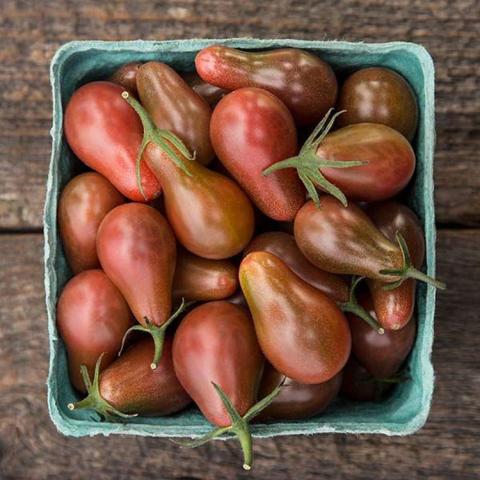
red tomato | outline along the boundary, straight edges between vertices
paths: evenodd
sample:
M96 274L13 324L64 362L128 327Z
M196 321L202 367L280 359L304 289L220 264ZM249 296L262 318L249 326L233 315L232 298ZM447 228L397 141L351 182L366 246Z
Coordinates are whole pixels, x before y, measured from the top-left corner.
M162 347L172 305L172 285L175 268L176 254L175 237L166 219L152 207L137 203L129 203L115 208L107 214L100 225L97 235L97 251L102 268L124 296L137 320L142 326L135 326L134 330L140 330L150 333L155 344L155 353L151 367L155 369L162 354Z
M144 161L141 167L142 184L146 199L137 188L136 175L136 158L140 148L143 137L143 131L142 124L136 113L121 96L123 88L110 82L93 82L80 87L72 96L65 111L64 128L67 142L77 157L85 164L103 175L125 196L131 200L143 202L152 200L160 194L161 189L159 183Z
M387 199L399 193L409 182L414 172L416 163L415 154L408 140L395 130L385 125L368 123L360 123L345 127L327 135L316 151L316 155L321 159L339 161L367 161L366 165L347 168L336 168L324 167L320 170L328 180L339 188L350 199L369 202Z
M94 172L87 172L73 178L64 188L60 197L58 207L58 223L64 249L71 269L75 273L86 270L100 267L96 247L96 237L99 225L108 212L125 201L124 197L114 188L112 184L101 175Z
M263 170L275 163L293 156L297 153L297 139L295 125L291 115L283 103L271 93L259 88L242 88L227 95L219 102L212 115L210 126L211 141L217 155L224 166L245 190L256 205L266 216L281 221L291 221L305 200L305 192L297 175L293 168L276 172L268 176L262 174Z
M239 279L242 290L252 315L259 344L265 356L275 369L291 379L303 384L316 384L325 382L337 374L346 364L351 348L351 336L346 318L332 299L300 278L278 257L268 252L251 252L242 260L239 270Z
M264 360L256 338L253 323L244 309L224 301L206 303L192 310L182 321L174 337L173 352L173 359L175 371L180 382L210 422L218 426L227 426L232 423L222 402L211 383L215 382L222 388L240 414L244 415L255 402L257 389L261 376Z
M59 298L57 306L57 324L59 332L65 343L68 355L69 369L69 375L72 383L77 390L84 392L86 391L80 372L80 366L85 364L90 376L93 376L95 365L99 356L104 353L102 368L106 368L115 359L120 348L123 336L132 323L132 316L126 302L117 288L101 270L87 270L72 278L65 286Z

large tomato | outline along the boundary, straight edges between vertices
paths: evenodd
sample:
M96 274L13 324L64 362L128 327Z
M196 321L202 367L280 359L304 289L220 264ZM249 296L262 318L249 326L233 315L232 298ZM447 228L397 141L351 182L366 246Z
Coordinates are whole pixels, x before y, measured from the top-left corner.
M219 102L212 115L210 129L212 144L219 159L225 167L244 189L259 209L270 218L280 221L291 221L305 200L305 192L297 175L293 169L282 170L267 176L262 175L263 170L278 162L297 154L297 137L294 121L286 106L276 97L268 91L257 88L242 88L227 95Z
M75 91L70 100L65 111L64 128L66 138L69 145L77 157L84 163L104 176L125 196L131 200L143 202L151 200L158 196L161 190L159 183L146 164L142 162L141 171L142 184L145 196L140 191L137 185L136 174L136 158L142 143L143 133L142 124L136 113L124 100L121 95L124 89L120 86L110 82L100 81L86 84Z

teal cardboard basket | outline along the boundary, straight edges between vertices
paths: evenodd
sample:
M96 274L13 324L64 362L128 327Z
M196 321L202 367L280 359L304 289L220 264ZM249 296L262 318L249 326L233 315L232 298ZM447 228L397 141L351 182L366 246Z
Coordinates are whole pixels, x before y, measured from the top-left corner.
M59 293L71 275L62 248L57 227L57 202L62 188L79 169L80 164L67 146L62 129L64 107L74 90L88 81L105 78L121 65L128 62L156 60L167 63L179 71L190 71L194 69L194 57L199 50L213 43L220 43L243 49L270 49L284 47L298 47L316 54L331 64L339 74L364 66L384 66L395 70L407 78L415 91L419 104L419 127L415 142L417 161L416 173L407 193L407 201L421 218L426 236L426 272L433 277L435 273L435 233L433 191L433 158L435 138L434 123L434 67L431 57L423 47L410 43L396 43L373 44L329 41L273 40L241 39L215 40L197 40L104 42L98 41L71 42L61 47L54 56L51 65L51 79L53 99L52 153L49 171L44 217L45 249L45 281L50 353L48 384L48 403L50 415L58 430L66 435L77 436L118 433L162 437L197 437L210 431L211 427L196 408L192 408L174 416L153 418L137 417L124 423L101 422L98 416L91 411L69 411L66 404L78 398L69 381L65 348L56 328L56 304ZM339 399L323 415L305 420L253 425L252 432L255 437L333 432L350 433L380 433L390 435L403 435L413 433L425 423L430 408L434 379L431 356L435 302L435 290L422 284L418 286L417 301L418 335L409 362L411 379L399 385L391 396L381 403L355 403Z

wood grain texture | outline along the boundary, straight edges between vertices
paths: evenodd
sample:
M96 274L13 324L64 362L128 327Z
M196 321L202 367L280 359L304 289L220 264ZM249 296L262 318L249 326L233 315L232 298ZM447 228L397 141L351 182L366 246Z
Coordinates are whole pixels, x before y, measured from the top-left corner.
M0 235L0 364L3 370L0 379L0 476L2 480L24 479L43 480L60 478L105 480L110 479L217 479L253 478L274 480L331 478L404 480L408 478L451 479L477 479L480 468L479 419L480 377L478 367L478 339L480 335L478 281L480 230L443 230L438 234L439 277L449 282L449 289L439 294L436 319L436 337L433 356L436 373L436 385L432 411L427 425L416 435L407 437L325 435L255 440L255 469L250 475L242 472L240 454L236 442L217 442L195 450L180 449L167 440L137 437L102 437L75 439L62 437L48 419L45 382L48 362L46 320L43 302L43 275L41 261L42 239L40 235Z
M160 2L141 0L133 2L63 1L43 0L40 6L33 0L2 0L0 4L0 36L2 40L0 76L0 168L2 172L2 186L0 190L0 228L14 230L40 229L44 192L50 149L51 98L48 80L48 65L53 54L61 44L74 39L102 39L106 40L252 36L371 41L408 40L424 44L434 56L437 69L437 126L436 185L437 219L442 224L480 225L480 169L477 157L480 146L480 55L478 47L478 27L480 15L476 0L439 0L432 2L425 0L385 0L301 1L279 0L272 2L221 0L169 0Z

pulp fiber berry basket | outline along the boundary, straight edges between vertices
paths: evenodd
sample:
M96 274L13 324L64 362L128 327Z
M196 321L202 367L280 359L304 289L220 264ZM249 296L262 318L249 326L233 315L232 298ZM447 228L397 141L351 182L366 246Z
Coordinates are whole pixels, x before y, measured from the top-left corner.
M420 217L426 236L426 271L430 276L435 276L435 233L433 191L433 158L435 138L434 123L434 67L431 57L424 48L416 44L399 42L376 44L323 41L237 39L219 40L201 39L197 40L104 42L100 41L71 42L61 47L54 56L51 65L51 79L53 99L52 153L50 163L44 217L45 247L45 281L50 353L48 384L48 403L51 419L62 434L76 437L100 434L107 435L116 433L161 437L198 437L210 431L211 427L195 407L169 417L137 417L122 423L101 422L98 415L89 410L69 411L66 404L79 398L69 381L65 347L56 329L56 304L59 293L72 274L66 261L57 227L57 205L59 196L64 186L82 167L69 148L63 134L63 111L74 90L86 82L106 78L121 65L129 62L155 60L169 64L178 71L193 71L196 52L210 44L219 43L247 50L295 47L309 51L330 63L340 77L358 68L368 66L384 66L397 71L407 79L415 91L419 105L419 125L414 143L417 159L416 173L405 195L405 200ZM380 433L390 435L412 434L426 422L430 406L434 379L431 357L435 303L435 289L420 282L417 289L417 307L418 331L415 345L408 361L410 379L398 385L391 396L379 403L356 403L339 399L322 415L310 419L253 425L252 432L254 437L263 437L334 432L349 433Z

